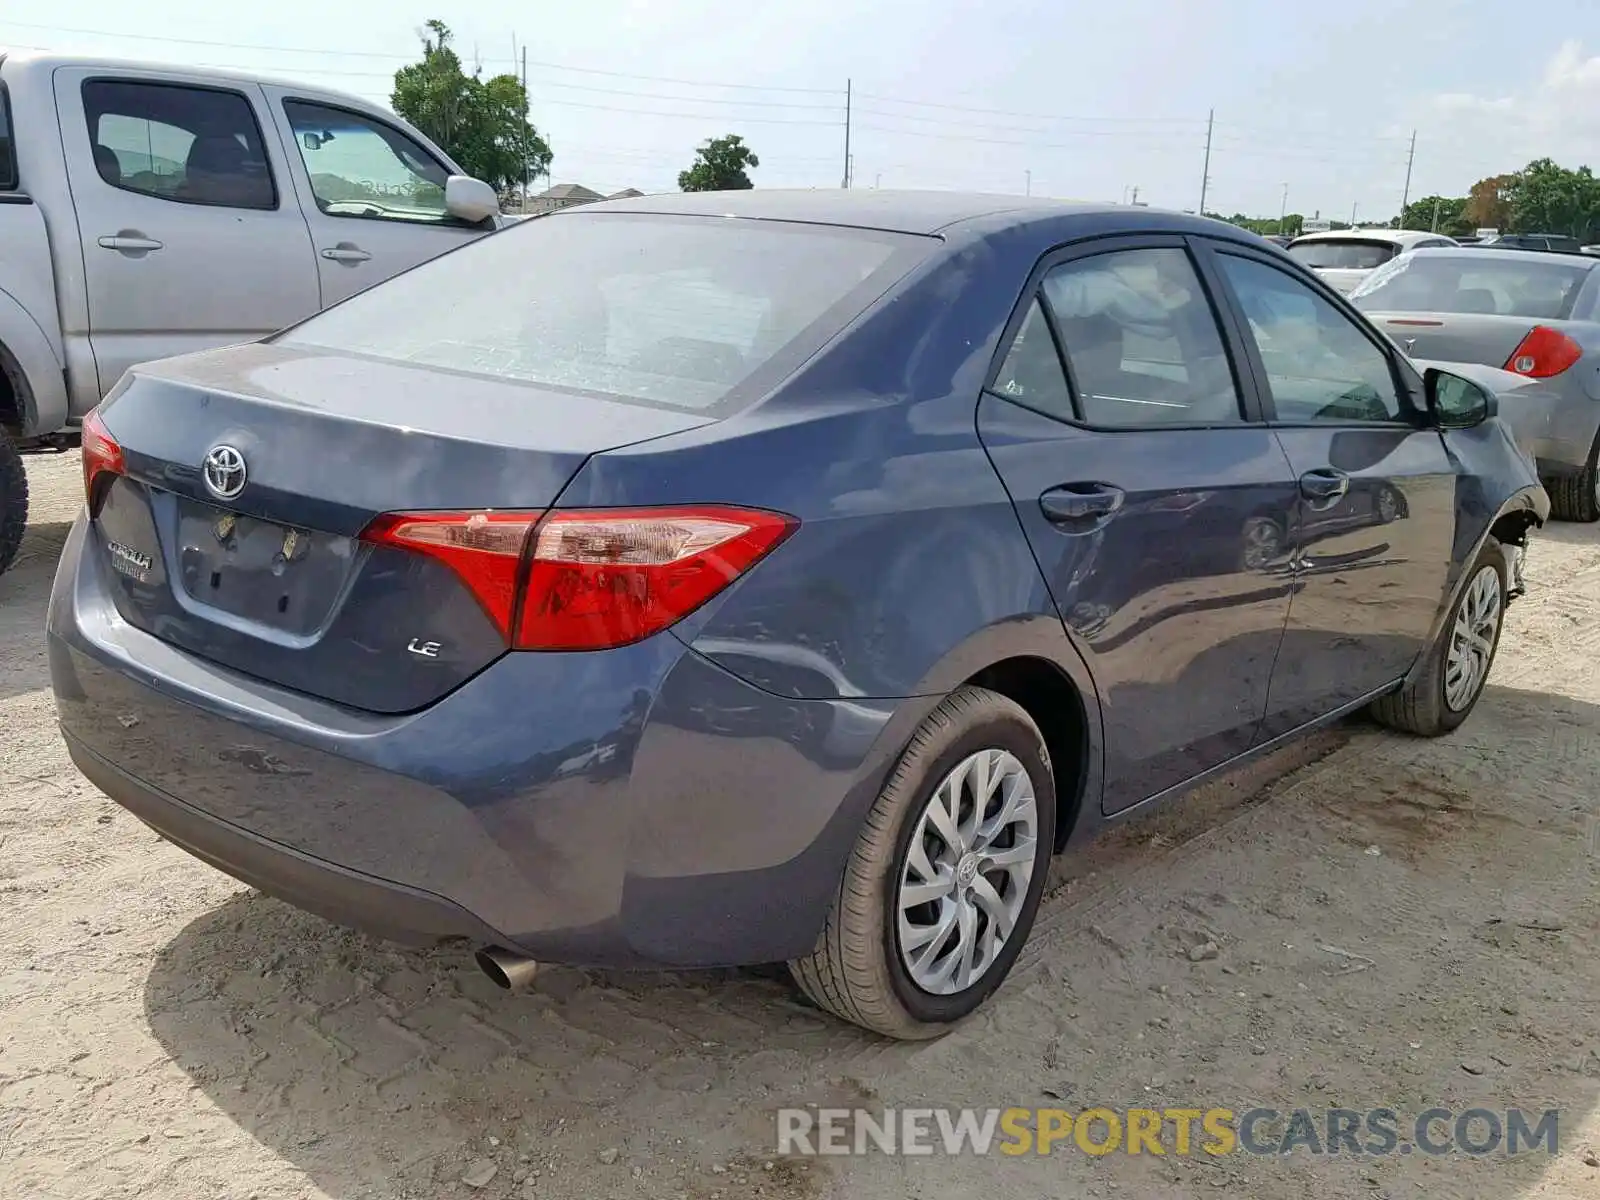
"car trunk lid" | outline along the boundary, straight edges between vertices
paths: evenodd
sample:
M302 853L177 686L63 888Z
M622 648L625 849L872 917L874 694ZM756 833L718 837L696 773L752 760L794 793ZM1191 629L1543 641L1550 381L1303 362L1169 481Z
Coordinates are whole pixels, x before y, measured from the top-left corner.
M1537 321L1529 317L1496 314L1428 312L1376 312L1367 312L1367 317L1413 357L1458 362L1468 362L1502 368L1536 324L1559 327L1561 322Z
M98 416L121 450L121 471L98 487L93 550L106 570L113 601L128 622L192 653L253 676L353 707L389 713L419 709L454 688L506 651L505 634L454 572L439 561L360 539L377 516L389 512L510 510L535 512L549 507L590 454L707 424L708 416L303 347L251 345L139 367Z

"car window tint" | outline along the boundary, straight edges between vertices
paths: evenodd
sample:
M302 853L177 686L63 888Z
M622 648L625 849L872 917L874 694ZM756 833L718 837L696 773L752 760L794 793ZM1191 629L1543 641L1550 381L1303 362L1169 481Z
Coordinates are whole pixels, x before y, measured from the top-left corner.
M1403 420L1403 411L1389 358L1351 319L1301 280L1261 262L1223 253L1218 257L1243 310L1266 373L1277 418L1284 421L1381 422Z
M1394 258L1398 249L1393 243L1368 239L1317 239L1294 242L1286 251L1291 257L1308 267L1324 269L1372 269Z
M18 184L18 178L15 161L14 142L11 130L11 120L9 94L4 85L0 83L0 191L14 190Z
M331 216L429 223L457 223L445 208L445 185L450 172L412 138L382 121L328 106L293 100L283 103L319 210Z
M312 345L428 367L701 411L725 410L741 403L760 386L773 386L938 243L921 237L807 224L619 214L586 214L580 211L531 219L419 266L306 320L278 337L287 344Z
M995 381L994 390L999 394L1044 414L1061 419L1073 418L1072 400L1060 358L1039 302L1036 297L1030 305L1028 315L1016 335Z
M1351 294L1352 302L1365 311L1467 313L1510 315L1540 319L1563 319L1571 315L1573 304L1592 267L1582 260L1570 262L1554 258L1494 257L1471 251L1446 255L1407 255L1380 269Z
M181 203L252 209L276 209L277 193L255 114L248 100L238 93L214 89L125 81L97 80L84 83L83 97L96 170L103 181L114 187Z
M1043 290L1068 360L1081 418L1089 424L1115 427L1231 423L1242 420L1238 391L1213 310L1185 250L1175 248L1118 251L1075 260L1054 268L1044 279Z

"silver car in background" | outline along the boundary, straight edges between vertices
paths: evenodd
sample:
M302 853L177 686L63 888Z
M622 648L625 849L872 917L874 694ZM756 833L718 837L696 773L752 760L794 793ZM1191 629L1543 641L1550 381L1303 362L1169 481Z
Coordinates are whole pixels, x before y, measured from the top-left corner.
M1520 377L1525 385L1497 388L1502 397L1500 415L1535 458L1557 518L1584 522L1600 518L1600 258L1546 252L1463 248L1418 250L1378 268L1351 296L1352 303L1414 358L1480 364Z
M1419 248L1454 247L1458 243L1443 235L1423 232L1380 228L1325 231L1302 235L1289 243L1285 251L1299 263L1315 271L1328 285L1345 294L1349 294L1366 280L1374 270Z

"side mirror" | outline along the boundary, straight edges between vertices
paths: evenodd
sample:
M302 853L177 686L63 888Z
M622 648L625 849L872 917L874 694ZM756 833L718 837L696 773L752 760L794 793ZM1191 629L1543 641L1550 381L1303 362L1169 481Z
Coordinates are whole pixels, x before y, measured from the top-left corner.
M497 195L487 183L471 177L459 175L450 175L445 184L445 208L451 215L472 224L477 224L500 213Z
M1425 394L1429 413L1440 428L1471 428L1496 415L1498 411L1498 397L1489 389L1467 378L1431 366L1424 373Z
M305 149L312 151L319 150L328 139L314 132L306 132L302 134L302 143Z

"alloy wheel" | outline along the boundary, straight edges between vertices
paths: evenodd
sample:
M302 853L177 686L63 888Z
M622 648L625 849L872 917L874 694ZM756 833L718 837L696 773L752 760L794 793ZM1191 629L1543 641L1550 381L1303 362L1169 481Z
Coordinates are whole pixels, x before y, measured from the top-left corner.
M913 985L930 994L949 995L965 991L983 979L996 962L1013 933L1024 906L1037 857L1039 814L1034 784L1022 762L1007 750L985 749L963 759L934 789L913 831L894 901L900 959Z
M1501 578L1494 565L1486 565L1480 568L1470 583L1457 612L1447 656L1444 684L1446 702L1452 711L1461 712L1471 704L1484 684L1489 668L1502 611Z

